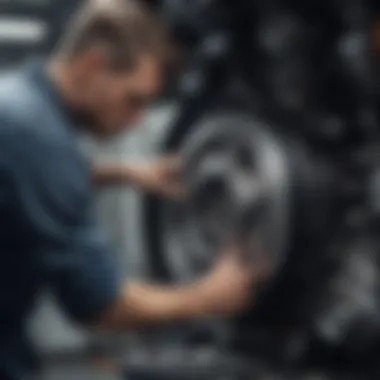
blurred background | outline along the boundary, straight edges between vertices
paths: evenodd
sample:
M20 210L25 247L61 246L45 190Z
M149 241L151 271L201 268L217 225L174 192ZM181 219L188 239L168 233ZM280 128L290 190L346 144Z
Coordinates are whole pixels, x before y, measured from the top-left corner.
M207 379L310 379L347 380L354 376L348 371L341 375L330 375L326 369L335 359L342 367L358 358L378 356L380 340L368 345L358 338L368 334L363 326L371 325L370 336L380 332L380 285L377 261L379 248L371 250L372 255L364 255L365 247L352 251L360 230L377 231L379 211L379 181L372 181L372 173L378 179L379 138L378 125L378 54L380 50L380 30L376 2L355 0L307 1L238 1L225 12L215 6L223 1L164 1L164 14L176 35L185 41L189 62L177 80L178 84L152 106L140 127L133 132L99 143L86 136L80 136L84 151L90 156L115 162L148 160L161 152L176 147L185 140L185 129L172 131L173 125L190 126L195 122L206 106L221 113L227 104L236 111L244 108L268 121L283 126L300 145L308 147L305 160L302 152L294 161L311 162L303 171L316 173L322 162L322 173L334 171L334 206L328 217L320 215L319 198L322 192L313 188L318 197L301 201L305 214L297 215L297 228L303 224L303 238L297 240L297 249L310 254L295 271L302 274L284 293L275 297L279 306L271 311L277 318L267 318L266 314L244 322L212 320L200 325L177 326L150 334L93 334L69 322L56 305L53 295L47 292L40 297L38 307L29 323L29 331L43 365L42 378L49 380L81 379ZM194 273L173 255L161 262L160 249L161 241L157 240L159 219L157 202L125 187L98 190L97 205L100 218L126 277L176 281L191 279ZM0 0L0 70L5 72L34 56L46 56L54 47L68 19L80 0ZM310 280L318 270L310 252L322 249L321 240L327 240L329 263L344 256L338 268L344 268L340 284L338 293L328 292L316 314L322 317L311 323L318 333L296 327L288 334L286 322L279 326L284 309L291 309L306 278ZM307 373L301 376L292 372L299 357L310 350L308 345L316 339L317 360L307 360ZM240 353L254 363L257 351L266 356L267 362L258 361L247 373L236 375L242 367ZM346 342L347 315L354 315L353 339ZM365 317L359 312L369 296L376 300ZM209 88L222 95L217 106L209 104ZM261 129L260 122L238 118L229 122L234 125L247 123ZM286 222L275 230L281 252ZM154 363L174 369L178 364L178 371L160 373ZM197 368L207 368L205 373L193 373L186 366L189 362ZM221 371L220 363L226 362L228 357L232 371ZM263 319L273 319L269 327L261 328ZM343 346L336 358L330 347ZM147 367L146 371L133 373L133 367ZM305 184L296 183L297 197ZM240 342L231 350L231 338ZM160 204L161 209L170 209L170 205ZM168 237L165 247L174 245ZM289 317L297 327L298 318ZM361 186L369 180L371 188ZM321 359L320 351L330 360ZM368 201L370 191L375 200ZM348 283L358 285L350 290ZM369 285L364 280L375 278ZM317 283L325 281L317 276ZM368 379L360 375L354 379ZM182 247L182 256L188 252ZM221 77L230 79L222 83ZM187 241L197 239L187 236Z

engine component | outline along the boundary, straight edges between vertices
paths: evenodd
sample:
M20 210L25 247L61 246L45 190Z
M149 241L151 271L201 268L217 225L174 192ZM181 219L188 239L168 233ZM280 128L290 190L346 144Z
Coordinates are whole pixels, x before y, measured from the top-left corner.
M377 274L377 255L371 241L361 239L350 243L350 247L342 251L347 256L343 266L330 284L329 299L324 308L321 317L316 319L319 333L323 338L332 341L336 344L345 346L345 351L350 351L356 358L360 355L368 356L367 348L379 340L379 335L374 333L380 330L380 304L377 296L380 289L379 280Z
M265 69L264 79L265 77L264 88L268 90L270 97L274 103L285 110L296 112L300 112L306 105L310 106L310 98L313 94L312 82L315 81L316 71L311 62L311 47L315 42L312 35L302 19L293 13L276 9L260 18L259 24L257 27L257 44L262 54L263 58L261 64L264 64Z

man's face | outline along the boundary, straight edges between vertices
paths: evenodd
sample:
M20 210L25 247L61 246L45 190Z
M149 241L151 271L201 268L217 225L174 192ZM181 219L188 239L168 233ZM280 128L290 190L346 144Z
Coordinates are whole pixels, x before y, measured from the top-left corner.
M105 62L105 60L99 59L89 60L87 65L82 66L85 68L81 74L81 78L83 78L82 86L78 86L78 90L81 94L83 105L83 115L89 127L97 134L101 136L108 136L136 126L139 124L141 117L148 106L160 93L162 84L162 75L161 68L158 61L152 57L148 56L141 56L136 65L132 70L118 71L111 70Z

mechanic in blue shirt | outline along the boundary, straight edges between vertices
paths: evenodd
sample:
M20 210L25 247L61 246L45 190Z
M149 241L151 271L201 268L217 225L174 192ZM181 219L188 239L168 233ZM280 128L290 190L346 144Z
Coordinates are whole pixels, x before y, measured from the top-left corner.
M146 9L131 0L90 1L78 11L53 56L45 63L33 63L20 70L4 75L0 80L0 372L0 379L22 379L28 372L28 354L24 333L26 318L32 309L38 294L46 285L52 288L65 311L75 320L92 328L119 329L132 329L158 325L198 317L235 313L247 304L251 294L251 286L256 277L251 268L244 267L238 259L234 248L230 248L210 274L196 284L180 287L163 287L145 284L123 283L117 274L116 265L94 222L91 201L93 178L101 183L120 180L151 190L174 196L180 188L171 178L173 167L171 160L162 160L150 167L99 167L93 170L81 154L75 136L75 129L85 126L92 133L98 136L107 136L122 130L126 124L136 123L138 115L159 91L167 56L167 39L163 31Z

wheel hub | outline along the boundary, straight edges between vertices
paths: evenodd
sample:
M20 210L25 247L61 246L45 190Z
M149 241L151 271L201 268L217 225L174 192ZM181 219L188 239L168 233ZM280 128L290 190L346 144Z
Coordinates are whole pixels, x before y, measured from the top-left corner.
M187 181L190 192L190 201L192 205L193 217L204 237L210 245L215 246L223 242L223 238L232 232L233 225L244 212L254 206L261 196L260 183L254 172L253 158L250 151L240 146L228 147L220 147L204 151L196 161L189 163Z
M192 281L210 268L221 246L237 228L249 234L253 228L258 228L268 251L279 264L286 249L286 240L287 236L289 179L286 155L283 147L265 127L252 119L245 121L240 117L220 116L211 121L201 123L181 148L186 164L184 179L190 194L190 201L185 205L166 204L162 222L164 250L168 266L176 282ZM257 206L264 199L267 206L257 222Z

